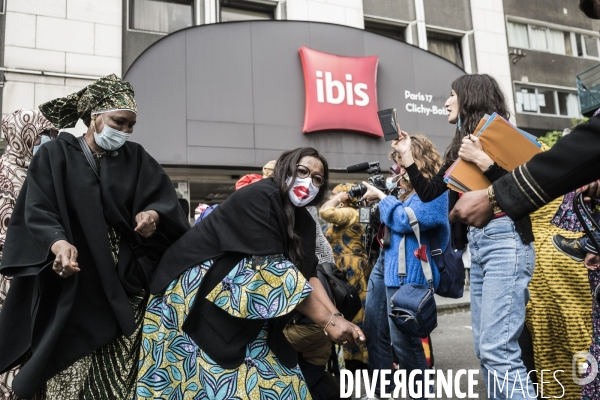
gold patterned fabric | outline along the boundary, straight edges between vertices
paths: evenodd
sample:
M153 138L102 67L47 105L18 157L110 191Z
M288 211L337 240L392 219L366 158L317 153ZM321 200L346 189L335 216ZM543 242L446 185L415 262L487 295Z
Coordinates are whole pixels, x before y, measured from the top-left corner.
M63 98L54 99L39 106L40 110L48 120L52 122L58 129L74 127L79 119L86 121L90 119L92 112L97 111L102 111L114 109L126 109L137 113L137 106L132 85L114 74L98 79L98 80L77 92L69 95Z
M538 371L543 370L564 370L556 376L564 386L565 398L578 399L582 388L575 384L571 378L572 360L573 354L580 351L587 352L591 343L592 331L591 321L592 299L590 295L587 270L582 263L577 263L556 250L551 241L553 234L560 234L569 238L580 237L581 233L568 232L553 225L549 222L562 202L562 197L555 200L531 215L536 251L536 259L535 272L529 286L531 298L527 305L526 323L532 337L535 367ZM560 397L564 391L555 380L545 378L544 397Z
M142 327L147 300L144 292L136 295L129 294L128 299L134 311L135 325L134 332L129 336L123 335L89 355L78 360L72 365L49 380L46 384L46 395L48 400L94 400L99 399L128 400L134 399L139 355L142 336ZM111 253L116 267L118 262L120 233L107 223ZM99 157L100 165L103 157Z
M112 342L89 355L79 360L72 365L49 380L46 385L46 397L50 400L95 400L99 399L128 400L134 399L137 374L137 365L141 343L142 325L146 303L144 293L137 295L129 295L129 301L134 310L135 322L135 330L131 336L121 336Z
M368 280L371 272L371 267L367 259L363 242L364 228L359 222L358 210L349 207L335 208L321 209L320 217L331 225L324 235L331 245L337 268L343 271L349 283L357 288L363 306L353 320L356 325L362 328L364 317L364 310L367 293ZM366 344L352 348L344 347L344 359L349 360L356 360L366 363L368 355Z

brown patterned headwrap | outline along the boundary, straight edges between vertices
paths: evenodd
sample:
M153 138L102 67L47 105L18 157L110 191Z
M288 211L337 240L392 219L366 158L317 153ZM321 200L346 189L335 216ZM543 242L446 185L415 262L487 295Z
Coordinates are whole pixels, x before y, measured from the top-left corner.
M335 191L339 193L342 192L349 192L353 185L355 184L351 183L342 183L344 184L339 184L333 188L333 191ZM354 207L356 207L358 200L359 199L355 198L349 196L347 201L349 206Z
M129 110L137 113L137 106L132 85L113 74L99 79L93 83L77 92L62 98L54 99L39 106L39 108L46 118L52 122L58 129L74 127L79 119L89 121L91 114L99 111L103 111L123 109Z

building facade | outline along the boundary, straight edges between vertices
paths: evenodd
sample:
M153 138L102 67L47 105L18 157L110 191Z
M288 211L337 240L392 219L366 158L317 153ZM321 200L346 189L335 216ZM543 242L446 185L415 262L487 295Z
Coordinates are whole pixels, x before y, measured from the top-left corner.
M514 120L520 127L538 136L552 130L561 130L571 126L571 119L581 117L581 110L577 92L576 75L600 63L599 22L588 19L577 9L578 1L540 0L344 0L102 0L0 0L0 97L3 116L18 108L35 108L41 103L76 91L99 77L114 73L121 76L131 76L136 63L160 41L195 26L237 21L279 20L334 24L382 35L441 57L467 73L488 73L496 78L507 96ZM254 161L226 163L193 161L177 164L173 157L165 155L162 161L181 195L193 204L198 201L217 202L227 197L239 175L257 171L260 157L255 156ZM437 143L441 152L454 130L444 127L445 132L422 132L442 138ZM369 152L356 151L355 157L338 159L351 161L383 153L370 145ZM202 42L219 46L220 36L211 37L209 30L204 30ZM149 83L168 80L170 72L168 62L162 76L151 77ZM394 74L392 60L380 65L381 73ZM437 65L435 58L418 57L425 72L428 64ZM433 94L441 99L449 93L450 87L445 84ZM324 28L322 35L347 35L339 30ZM334 182L348 180L348 176L334 170ZM339 55L361 56L350 48ZM397 59L398 74L404 73L402 59ZM82 133L85 128L81 122L72 132ZM207 57L218 55L219 51L204 50ZM428 125L411 124L406 125L415 129ZM337 134L332 135L318 143L327 143ZM224 156L206 153L213 160ZM363 143L358 138L347 143ZM324 46L335 54L337 49ZM224 152L235 157L236 152ZM273 46L279 45L275 36Z

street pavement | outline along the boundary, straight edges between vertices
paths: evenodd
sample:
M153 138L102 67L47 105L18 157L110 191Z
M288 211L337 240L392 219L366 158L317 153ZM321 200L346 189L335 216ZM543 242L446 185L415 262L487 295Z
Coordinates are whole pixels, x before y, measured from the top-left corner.
M471 319L471 313L464 304L460 307L450 308L438 315L438 326L431 335L432 339L434 359L436 369L443 371L447 376L448 370L452 370L454 375L457 371L463 369L480 371L480 366L474 350L472 334ZM475 375L478 382L473 391L477 398L482 399L487 399L486 391L484 382L480 372ZM464 375L461 380L460 391L468 395L467 380ZM459 397L436 397L436 399L453 400ZM364 388L360 392L365 393Z
M471 369L480 370L479 361L475 354L472 335L471 318L471 314L469 310L439 315L438 316L438 326L431 335L432 339L434 359L436 370L442 370L445 374L450 369L454 372L460 369ZM483 399L487 398L485 386L481 373L477 373L478 383L473 393L478 394L478 398ZM467 393L467 380L463 378L461 381L461 391ZM443 397L443 399L450 400L449 398Z

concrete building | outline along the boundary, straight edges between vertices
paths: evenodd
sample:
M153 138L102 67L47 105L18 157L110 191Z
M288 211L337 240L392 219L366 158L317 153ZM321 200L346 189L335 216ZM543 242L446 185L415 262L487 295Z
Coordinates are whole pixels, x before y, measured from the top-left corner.
M195 26L235 21L277 20L320 22L360 29L386 36L440 56L468 73L486 73L496 77L508 98L515 122L522 128L536 135L571 127L571 118L581 117L581 110L577 90L576 75L600 63L599 22L588 19L577 9L577 1L539 0L173 0L0 0L0 96L3 115L20 108L34 108L43 102L78 90L98 77L113 73L123 76L134 73L131 66L158 41L183 29ZM185 167L175 165L172 156L165 155L163 161L183 197L193 202L203 197L193 195L193 182L205 181L203 188L217 191L218 185L225 186L224 193L229 193L236 176L256 170L261 159L255 150L254 162L223 168L212 163L199 170L195 162L184 163ZM451 91L448 83L433 93L442 100ZM332 49L328 53L359 57L360 53ZM370 154L383 154L383 147L369 144ZM445 133L423 132L449 138L454 130L444 127ZM219 37L212 37L206 29L202 41L219 42ZM322 35L347 35L341 31L324 29ZM81 124L71 131L81 133L85 127ZM154 81L167 80L169 76L154 76ZM422 126L411 122L406 126L416 129ZM398 73L402 73L402 60L398 60ZM445 148L444 141L439 141L440 152ZM211 174L218 177L209 186ZM219 53L206 52L207 58ZM362 143L361 138L348 142Z

